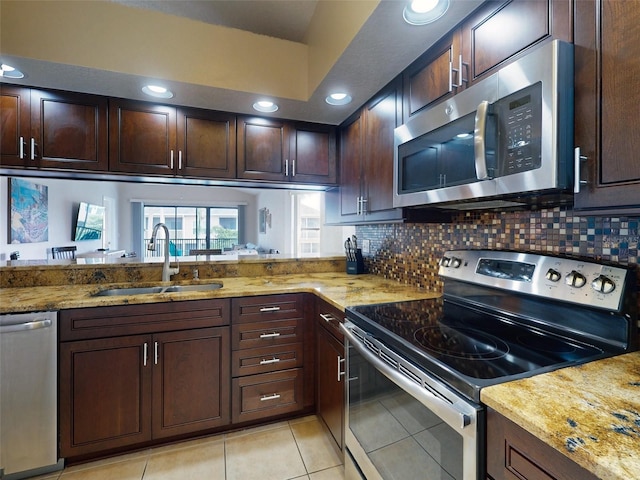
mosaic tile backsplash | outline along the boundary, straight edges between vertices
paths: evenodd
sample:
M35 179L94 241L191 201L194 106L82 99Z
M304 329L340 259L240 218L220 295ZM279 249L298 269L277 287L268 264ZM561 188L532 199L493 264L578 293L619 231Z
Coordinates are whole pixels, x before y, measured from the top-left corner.
M444 251L451 249L501 249L578 256L630 265L638 265L640 236L640 217L580 217L570 209L561 208L522 212L475 212L458 214L452 223L442 224L382 224L356 227L357 238L370 240L370 253L366 255L365 262L369 272L397 280L403 283L433 290L441 291L442 285L437 275L437 264ZM640 286L640 267L638 273Z

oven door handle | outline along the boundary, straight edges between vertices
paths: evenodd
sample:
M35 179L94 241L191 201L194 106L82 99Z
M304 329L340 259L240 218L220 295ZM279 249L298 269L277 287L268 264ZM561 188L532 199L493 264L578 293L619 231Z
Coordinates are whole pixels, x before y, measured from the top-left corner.
M407 392L436 414L452 428L457 431L461 431L470 425L476 424L476 408L456 396L455 403L449 403L435 395L427 389L411 380L374 354L349 330L349 324L340 324L340 328L351 345L370 363L390 380Z

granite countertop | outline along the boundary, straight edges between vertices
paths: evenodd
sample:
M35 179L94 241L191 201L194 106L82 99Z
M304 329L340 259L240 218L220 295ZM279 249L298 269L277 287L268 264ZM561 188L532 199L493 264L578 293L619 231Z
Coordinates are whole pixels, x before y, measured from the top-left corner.
M350 275L340 272L326 272L267 276L210 278L187 282L172 282L61 285L7 288L0 289L0 313L23 312L131 304L137 304L217 298L304 292L314 293L341 310L351 305L374 304L395 301L424 299L438 297L439 293L431 292L405 285L374 275ZM118 287L148 286L204 283L219 282L224 285L221 289L208 291L97 297L91 296L102 290Z
M484 388L481 392L481 401L500 413L600 478L605 479L627 480L640 478L640 351L626 354L499 385Z

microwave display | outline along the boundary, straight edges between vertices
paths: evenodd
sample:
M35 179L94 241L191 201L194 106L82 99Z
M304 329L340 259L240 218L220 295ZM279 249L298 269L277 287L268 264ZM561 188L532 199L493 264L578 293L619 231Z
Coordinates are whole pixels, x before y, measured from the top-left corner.
M499 101L497 108L499 119L500 131L502 138L499 142L501 150L499 158L501 158L499 176L504 176L540 168L541 164L541 132L542 118L541 81Z

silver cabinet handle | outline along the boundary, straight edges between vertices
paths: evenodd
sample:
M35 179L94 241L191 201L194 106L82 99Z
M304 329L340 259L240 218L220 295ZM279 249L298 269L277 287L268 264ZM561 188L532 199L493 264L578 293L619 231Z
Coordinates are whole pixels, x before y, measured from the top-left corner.
M260 361L260 365L266 365L280 362L280 359L276 357L271 358L273 359L263 359Z
M452 86L458 88L463 86L464 79L463 78L463 64L462 55L460 54L458 58L458 69L453 69L453 63L454 62L450 61L449 90L450 92L452 90ZM456 72L458 76L458 83L454 84L452 81L452 76L453 72Z
M586 156L581 155L581 147L575 147L574 152L574 190L573 190L575 194L580 193L581 185L586 185L588 182L585 180L581 180L581 164L587 160Z
M36 156L35 154L35 150L37 143L36 145L35 140L32 136L30 143L30 159L33 160L34 160Z
M25 142L24 141L24 137L21 136L19 139L19 144L20 142L19 149L19 158L22 159L24 158L24 146Z
M260 399L260 401L265 401L279 399L280 397L280 395L276 393L274 393L274 394L262 396Z
M277 332L272 332L274 333L264 333L260 335L260 338L263 339L279 337L281 334Z
M324 314L320 313L319 316L328 323L335 319L330 315L332 314Z
M275 306L271 307L264 307L260 308L259 312L272 312L279 311L281 307L279 306Z
M366 215L367 210L365 205L368 201L365 197L361 197L361 201L360 199L361 205L361 213L362 215Z
M338 355L337 360L337 381L341 383L341 377L347 374L345 371L341 369L341 365L345 363L345 359Z
M148 348L148 344L145 342L143 346L143 366L146 367L147 365Z
M46 319L48 320L35 320L28 322L12 325L4 325L0 326L0 333L8 333L13 332L34 330L51 327L53 321Z
M182 150L179 150L178 157L178 170L182 170Z
M481 102L478 106L475 118L474 137L475 164L476 176L478 180L483 180L489 178L486 159L486 125L489 106L489 102L485 100Z
M285 176L289 177L289 172L288 159L285 159Z
M296 173L295 168L295 159L292 159L292 177L295 177Z
M158 341L154 342L154 364L157 365L158 363L158 352L159 354Z
M170 169L172 169L173 171L174 165L174 152L172 149L170 152Z

